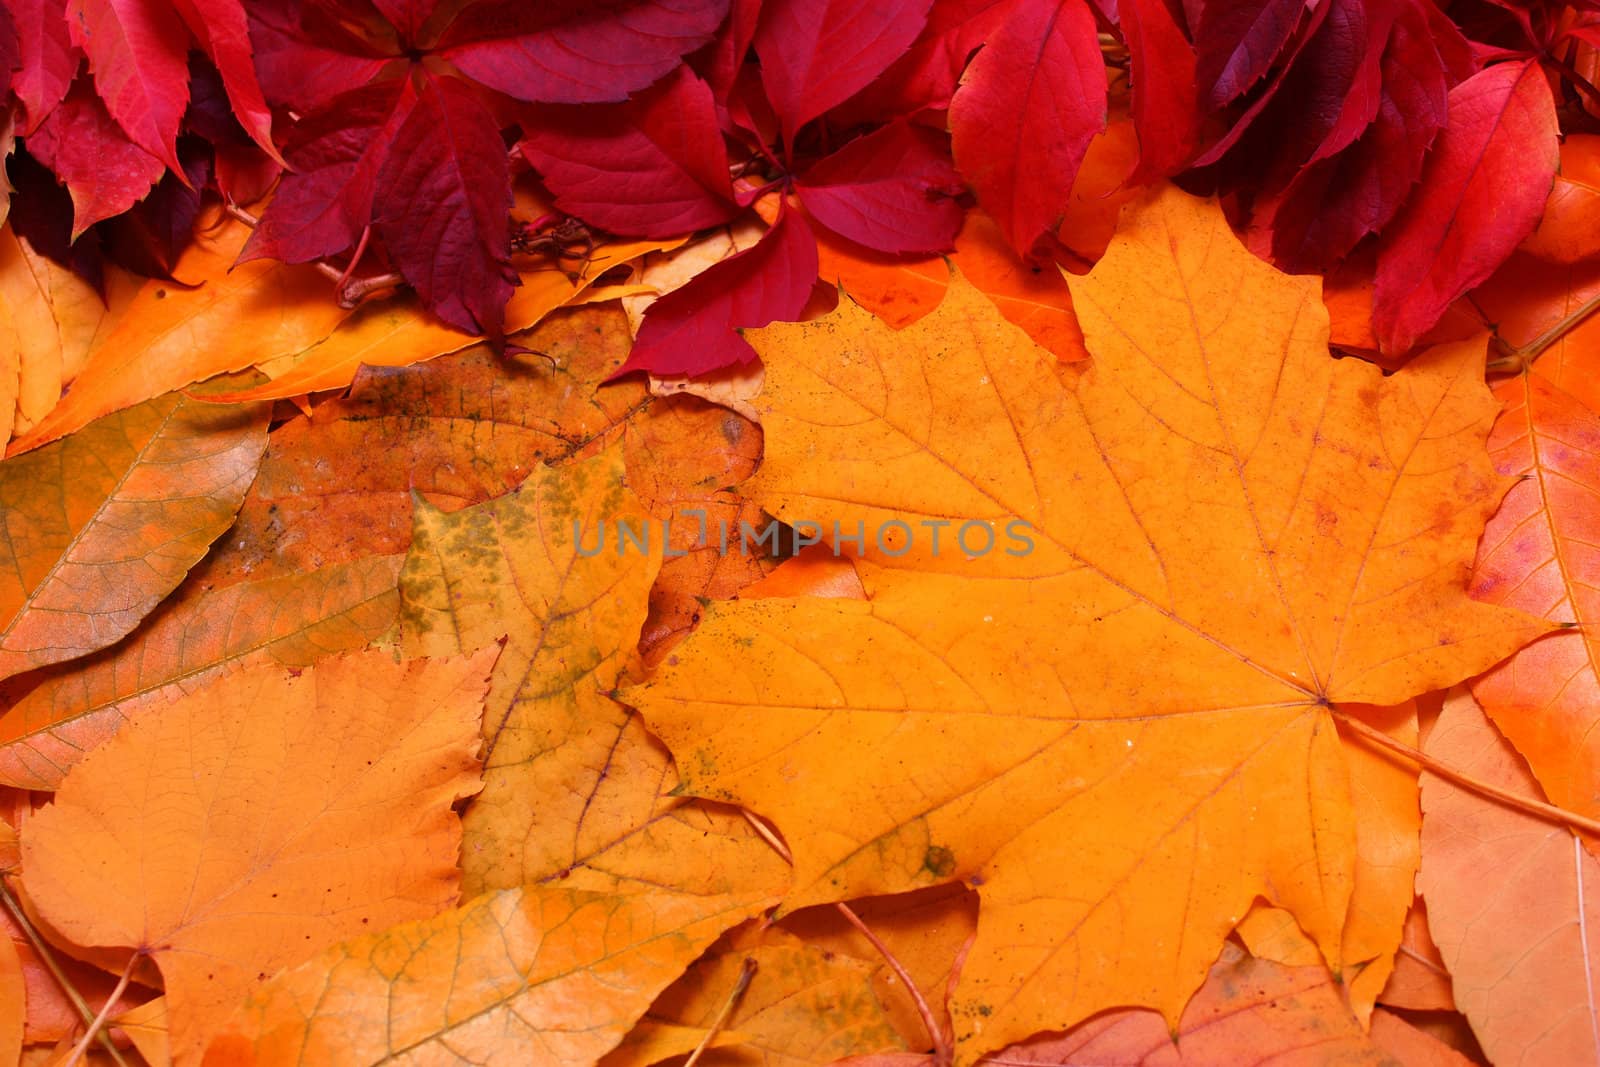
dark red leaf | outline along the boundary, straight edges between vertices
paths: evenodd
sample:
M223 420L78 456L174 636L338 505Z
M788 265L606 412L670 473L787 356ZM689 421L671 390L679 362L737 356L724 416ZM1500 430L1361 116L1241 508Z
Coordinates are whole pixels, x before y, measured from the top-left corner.
M73 241L71 222L73 207L69 193L43 165L22 145L7 163L7 178L13 187L9 224L36 251L76 274L105 297L104 264L96 229L90 229Z
M100 224L102 244L109 259L140 275L174 280L171 272L180 252L189 243L201 206L200 190L205 186L211 171L211 151L201 139L187 134L179 140L179 153L185 164L186 183L170 172L164 174L151 192L126 212L108 219Z
M618 375L641 370L663 375L694 375L749 362L757 357L752 347L735 331L798 318L817 279L818 263L815 239L799 213L785 208L763 238L754 246L709 267L680 288L658 299L647 311L632 350Z
M811 216L829 229L867 247L892 254L941 252L951 248L965 212L955 198L965 188L951 161L945 136L899 120L850 142L796 179L796 193Z
M979 202L996 221L1013 249L1026 258L1043 235L1055 229L1090 141L1107 124L1106 81L1094 18L1085 0L1021 0L1003 27L973 60L952 103L949 117L956 165L976 190Z
M73 237L98 221L124 212L145 195L167 169L162 161L128 139L84 78L78 80L60 105L50 113L26 143L31 153L66 185L73 201Z
M1409 349L1462 293L1485 280L1538 222L1558 164L1558 131L1553 98L1543 70L1535 60L1491 66L1456 86L1449 94L1449 121L1428 156L1419 185L1395 225L1386 231L1379 252L1373 312L1374 327L1383 350L1394 354Z
M1140 145L1140 168L1132 180L1141 182L1174 174L1192 159L1200 144L1202 115L1200 111L1193 50L1165 0L1121 0L1120 23L1129 50L1131 83L1131 110Z
M1326 158L1316 159L1297 173L1283 191L1257 212L1257 224L1271 231L1273 258L1283 269L1299 273L1328 271L1363 238L1382 229L1398 212L1421 173L1426 151L1448 119L1449 76L1435 36L1420 8L1431 5L1428 0L1412 0L1395 20L1381 58L1378 108L1371 124L1352 145Z
M245 0L259 81L269 102L304 112L310 112L341 93L366 85L397 58L304 0Z
M1212 0L1204 4L1194 37L1197 62L1197 77L1202 99L1213 109L1219 109L1240 96L1266 74L1290 40L1307 7L1306 0Z
M708 44L728 13L729 0L543 0L537 4L519 0L489 0L466 9L446 31L438 53L476 81L521 100L565 104L619 102L670 72L685 54Z
M674 236L726 222L736 210L729 174L729 162L709 87L685 66L624 104L544 108L522 141L519 149L540 174L561 210L614 233L656 237Z
M996 32L1006 17L1011 0L934 0L924 29L908 51L864 89L829 114L843 126L862 125L913 114L924 109L947 109L960 77L972 53Z
M512 201L507 153L497 125L471 87L457 78L428 76L412 110L395 135L378 177L374 224L396 266L430 309L447 323L472 333L500 336L505 305L519 277L510 264L510 212Z
M882 0L873 4L854 0L766 0L754 40L766 92L781 121L785 143L792 146L794 134L802 125L859 92L909 49L926 22L932 0Z
M32 132L50 111L64 98L79 65L81 55L71 40L66 21L64 0L3 0L11 12L17 28L21 66L12 83L12 87L24 109L25 119L21 131L25 135Z
M748 55L761 8L761 0L732 0L728 16L717 33L711 45L690 57L690 62L710 86L714 99L720 104L725 104Z
M401 40L414 46L420 43L419 38L424 24L439 5L437 0L373 0L374 4L396 30Z
M285 175L276 194L240 254L240 262L269 257L287 262L307 262L350 249L372 217L376 184L391 143L409 115L416 98L408 80L375 83L342 94L297 125L285 143L285 154L293 170Z
M175 7L221 75L236 119L251 139L271 155L277 153L271 135L271 115L256 77L248 20L240 0L175 0Z
M72 40L88 57L95 87L112 118L121 126L127 138L176 172L183 172L176 150L177 133L188 99L188 31L170 5L162 0L68 0L67 17Z
M16 25L9 9L0 3L0 94L9 94L13 78L20 71L22 62L21 48Z

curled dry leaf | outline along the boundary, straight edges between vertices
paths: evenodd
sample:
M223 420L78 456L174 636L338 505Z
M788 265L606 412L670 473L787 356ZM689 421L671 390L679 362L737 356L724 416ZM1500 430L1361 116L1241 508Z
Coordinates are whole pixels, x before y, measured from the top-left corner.
M747 492L778 518L869 530L859 568L871 602L802 599L717 605L653 679L624 693L676 754L684 793L741 803L772 819L793 849L797 870L788 908L964 878L979 886L979 934L952 1002L962 1060L1116 1005L1148 1004L1175 1021L1224 937L1259 894L1288 909L1337 969L1358 849L1346 758L1327 706L1345 703L1393 704L1483 669L1547 628L1530 617L1469 600L1464 578L1482 523L1503 489L1482 445L1495 409L1479 377L1481 345L1442 346L1387 379L1373 366L1329 359L1317 280L1281 276L1237 244L1216 206L1170 191L1130 209L1104 260L1072 289L1095 365L1081 374L1061 368L968 286L957 283L937 312L899 334L846 305L819 321L749 333L769 368L761 406L767 456ZM942 552L924 524L947 521ZM1067 889L1051 873L1068 864L1076 875Z
M81 946L130 949L149 957L161 970L171 1011L174 1064L195 1065L215 1032L262 976L304 960L339 939L437 913L455 903L460 825L451 805L478 788L479 725L487 676L499 649L492 647L469 657L397 663L382 651L351 655L293 673L271 664L245 669L135 721L73 768L52 803L29 820L22 832L24 888L50 926Z
M104 417L71 437L0 466L0 508L4 529L0 557L0 678L81 656L111 644L129 633L181 580L231 522L254 476L266 443L266 407L224 409L201 404L174 394Z
M399 1062L587 1067L615 1046L659 993L725 929L762 907L762 900L686 896L646 887L624 896L531 885L485 894L449 912L346 942L273 979L250 997L233 1023L214 1043L204 1062L221 1067L294 1063Z

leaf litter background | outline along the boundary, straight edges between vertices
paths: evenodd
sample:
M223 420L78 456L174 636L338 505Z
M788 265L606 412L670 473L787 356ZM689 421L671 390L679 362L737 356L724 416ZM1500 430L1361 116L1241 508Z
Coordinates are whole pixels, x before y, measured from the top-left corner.
M0 1056L4 1062L745 1064L1596 1063L1596 863L1576 828L1596 826L1590 545L1599 429L1593 346L1593 144L1556 139L1556 104L1539 57L1510 50L1480 70L1438 12L1331 4L1245 29L1201 12L1187 42L1165 12L1135 1L1119 16L1135 92L1104 95L1105 52L1087 7L1034 4L946 23L908 8L726 21L756 47L769 115L744 115L794 196L731 183L716 111L758 99L727 70L676 65L723 23L702 13L652 26L663 51L598 106L584 60L538 84L485 23L430 24L423 6L379 5L386 30L331 62L343 83L294 84L295 21L256 10L255 65L224 2L159 14L138 73L163 91L140 102L113 75L116 5L74 4L83 20L25 25L14 115L26 135L13 211L33 205L26 168L47 166L71 193L73 274L26 209L0 237L12 446L0 470L6 580L0 584ZM1028 556L808 551L789 558L717 553L677 522L671 552L579 554L572 527L670 518L691 507L720 522L1030 522L1037 547ZM151 226L202 126L170 94L200 99L210 77L239 128L204 139L212 181L240 192L275 172L272 103L300 94L288 173L265 216L193 209L197 240L126 274L127 225ZM583 255L622 272L511 269L492 218L536 218L557 207L607 226ZM370 238L434 316L484 334L527 332L498 352L396 300L336 300L311 266ZM1347 85L1327 64L1326 26L1366 40L1363 73L1384 92L1368 139L1291 107L1308 86ZM549 108L517 113L542 192L507 168L486 92ZM1218 163L1238 237L1220 207L1155 179ZM950 145L894 114L893 85L949 110ZM806 140L808 121L852 111L876 128L833 152ZM1275 167L1238 167L1283 122L1305 123ZM1324 279L1273 269L1325 270L1380 230L1375 263ZM440 158L423 131L448 119L471 127L458 158ZM585 184L622 143L646 181ZM1365 202L1339 199L1388 167L1416 176ZM1144 87L1186 69L1193 114ZM1079 278L1018 260L1048 237ZM1577 47L1593 31L1580 19L1527 32ZM477 240L441 275L441 251L464 226ZM1065 81L1037 96L1020 55ZM84 161L114 149L125 166L99 179ZM840 59L827 80L797 62L809 51ZM1484 385L1486 322L1505 370ZM1401 105L1397 63L1426 72ZM434 232L425 210L444 204L458 229ZM342 215L305 215L332 188ZM956 206L965 181L988 214Z

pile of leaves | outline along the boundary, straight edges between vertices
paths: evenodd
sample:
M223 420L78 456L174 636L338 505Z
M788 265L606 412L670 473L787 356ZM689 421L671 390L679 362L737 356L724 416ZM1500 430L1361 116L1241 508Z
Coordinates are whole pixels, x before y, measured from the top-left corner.
M1600 1063L1600 756L1595 584L1600 458L1600 16L1586 7L1424 0L561 0L0 0L0 204L0 991L0 1064L518 1063L944 1067L954 1064Z

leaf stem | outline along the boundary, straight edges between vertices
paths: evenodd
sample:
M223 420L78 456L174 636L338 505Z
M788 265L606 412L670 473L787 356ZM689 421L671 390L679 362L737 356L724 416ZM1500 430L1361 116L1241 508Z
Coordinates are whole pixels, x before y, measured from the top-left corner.
M904 967L888 946L872 931L848 905L842 902L836 902L835 907L884 959L904 986L914 1003L932 1044L935 1067L947 1067L951 1064L953 1051L951 1038L934 1014L925 997Z
M392 272L365 278L355 278L350 275L370 240L370 226L365 228L348 267L342 270L325 260L316 260L310 265L335 283L336 296L341 307L352 309L373 293L402 286L406 283L402 275ZM230 202L223 205L228 214L253 229L259 225L260 218L242 207Z
M135 951L130 956L118 983L106 1000L101 1010L90 1023L88 1030L74 1048L64 1063L64 1067L75 1067L86 1053L89 1045L96 1037L106 1036L103 1029L105 1022L117 1002L127 989L135 965L141 954Z
M1337 720L1367 741L1402 756L1429 771L1468 789L1538 818L1600 836L1600 822L1545 802L1521 795L1483 781L1441 762L1410 746L1396 740L1352 715L1335 708L1333 713Z
M55 980L63 993L78 1011L85 1024L91 1023L95 1016L82 996L60 968L51 949L29 920L3 879L0 879L0 900L27 937L36 954ZM103 1032L99 1035L101 1045L119 1067L129 1067L107 1034Z
M711 1043L726 1025L737 1005L744 995L757 971L757 962L754 958L746 957L737 980L717 1017L685 1062L683 1067L693 1067Z
M1600 308L1600 293L1584 302L1563 318L1527 343L1515 348L1508 347L1496 334L1497 348L1504 352L1504 359L1491 361L1490 370L1518 373L1525 371L1540 354Z

